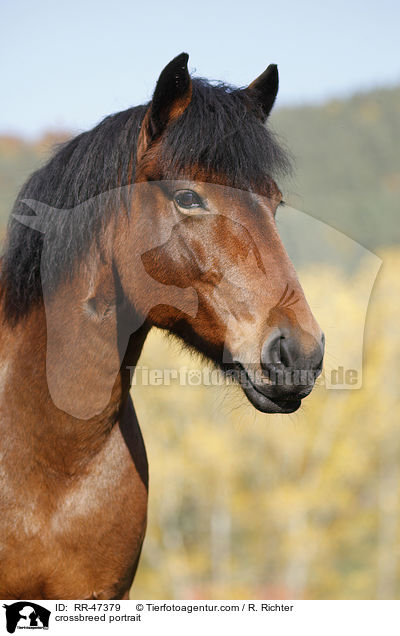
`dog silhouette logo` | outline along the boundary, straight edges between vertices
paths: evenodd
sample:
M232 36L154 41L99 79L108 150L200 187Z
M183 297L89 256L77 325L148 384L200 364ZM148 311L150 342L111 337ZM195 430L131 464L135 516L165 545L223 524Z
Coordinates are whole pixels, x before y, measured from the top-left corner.
M49 619L51 612L47 609L37 604L30 602L22 601L2 606L6 609L6 626L8 633L13 634L16 629L48 629Z

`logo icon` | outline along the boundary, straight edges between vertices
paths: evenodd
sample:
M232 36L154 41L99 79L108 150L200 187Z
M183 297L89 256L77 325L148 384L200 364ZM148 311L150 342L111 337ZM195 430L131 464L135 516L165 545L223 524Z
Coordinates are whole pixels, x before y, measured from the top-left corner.
M6 611L6 626L8 633L13 634L16 629L48 629L49 619L51 612L47 609L39 605L32 602L20 601L8 605L6 604L3 605Z

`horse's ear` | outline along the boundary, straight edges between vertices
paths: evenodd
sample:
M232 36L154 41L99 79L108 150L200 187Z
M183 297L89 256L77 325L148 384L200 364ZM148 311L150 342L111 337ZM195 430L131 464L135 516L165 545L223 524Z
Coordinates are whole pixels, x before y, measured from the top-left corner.
M265 71L250 84L245 90L248 93L255 97L255 98L261 106L265 119L269 116L275 101L278 92L279 84L278 68L276 64L270 64Z
M191 101L192 89L191 79L188 70L187 65L189 57L187 53L182 53L176 57L163 69L158 80L149 109L146 114L143 124L145 140L144 146L146 146L160 135L169 123L178 118L185 110Z

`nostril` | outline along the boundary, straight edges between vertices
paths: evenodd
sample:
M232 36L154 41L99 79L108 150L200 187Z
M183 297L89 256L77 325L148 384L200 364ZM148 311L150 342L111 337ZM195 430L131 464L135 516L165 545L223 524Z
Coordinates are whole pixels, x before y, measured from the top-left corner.
M269 365L276 365L281 363L281 342L282 338L280 334L271 338L266 341L263 346L261 354L261 364L264 370L268 369Z
M283 333L279 330L275 330L263 344L261 352L261 364L264 374L267 374L270 379L277 378L273 381L278 382L278 374L285 374L284 383L291 381L292 385L303 384L306 380L307 386L313 384L322 371L324 354L324 338L323 333L318 346L315 339L313 343L314 347L312 351L307 351L307 348L301 343L297 337L290 333ZM305 343L309 346L309 341ZM305 378L300 380L301 376ZM312 381L308 379L312 377Z
M290 364L291 360L288 345L288 343L284 336L281 336L280 341L280 359L282 364L286 367L290 367Z
M282 337L276 337L272 342L270 346L269 356L270 358L270 362L273 364L280 364L281 360L281 343Z

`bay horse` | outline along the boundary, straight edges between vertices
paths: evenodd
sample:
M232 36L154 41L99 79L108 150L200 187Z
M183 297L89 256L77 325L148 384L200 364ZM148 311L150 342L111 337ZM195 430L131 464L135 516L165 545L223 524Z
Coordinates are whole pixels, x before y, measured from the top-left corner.
M137 568L146 527L148 471L145 449L130 395L131 369L135 367L150 329L154 326L170 332L227 373L233 369L250 403L264 413L292 413L311 390L323 364L323 334L310 310L293 267L278 235L274 217L283 198L275 180L290 166L287 158L266 123L278 91L278 68L272 64L246 88L238 89L189 76L187 54L181 53L163 69L150 102L108 117L93 129L67 142L23 185L11 216L1 263L0 408L1 443L0 454L0 599L126 599Z

